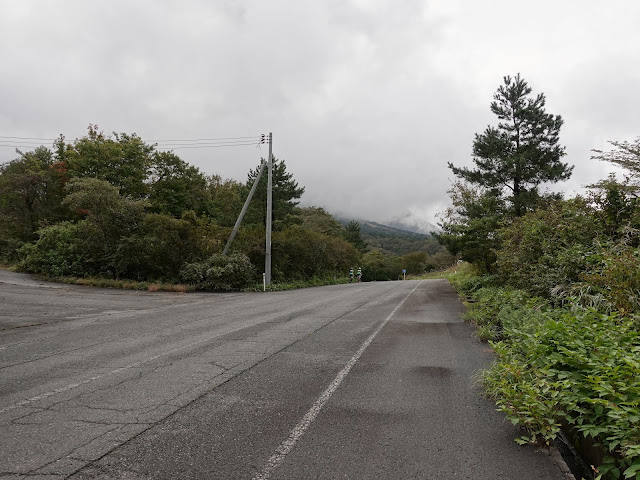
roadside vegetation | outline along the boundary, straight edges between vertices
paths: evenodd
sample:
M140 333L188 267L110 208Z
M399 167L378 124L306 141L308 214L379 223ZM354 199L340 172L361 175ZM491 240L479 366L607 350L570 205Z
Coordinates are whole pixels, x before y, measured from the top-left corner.
M478 325L477 336L490 343L496 354L495 363L481 375L485 389L511 421L524 429L518 443L549 443L563 430L583 450L598 479L640 479L640 137L633 142L613 142L610 152L594 151L593 159L611 163L623 170L622 179L612 175L592 186L587 194L564 200L561 195L539 192L540 183L566 179L572 168L560 162L564 152L557 142L561 118L544 112L544 96L530 97L531 90L521 77L505 78L490 107L500 120L498 127L489 127L474 140L474 169L450 167L458 177L450 192L453 206L445 213L440 241L468 263L448 277L468 303L466 319Z
M229 255L223 257L222 252L244 202L258 174L259 167L249 171L245 183L224 179L218 175L206 175L171 152L160 151L134 134L117 133L106 135L91 124L85 137L68 142L61 136L51 148L42 146L28 152L17 152L18 158L0 165L0 263L6 267L38 274L45 278L98 286L172 291L261 289L265 258L266 174L262 177ZM365 281L398 279L403 268L419 274L454 258L444 253L411 252L402 256L372 250L361 237L359 224L353 221L344 226L321 207L298 207L304 188L296 182L283 160L274 159L273 179L272 290L347 281L350 267L362 267Z

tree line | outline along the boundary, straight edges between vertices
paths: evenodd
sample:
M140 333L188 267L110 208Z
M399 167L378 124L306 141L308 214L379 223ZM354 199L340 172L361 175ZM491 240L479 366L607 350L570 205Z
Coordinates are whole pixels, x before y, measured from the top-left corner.
M568 179L574 168L561 160L565 152L558 139L563 118L546 112L544 94L533 95L528 83L519 76L505 77L490 106L499 123L476 135L473 144L473 168L449 166L457 178L450 190L451 206L444 214L439 239L452 252L474 265L474 273L457 275L452 282L472 301L466 314L477 325L479 338L491 341L496 357L492 366L481 375L485 390L514 424L521 426L525 435L516 440L520 443L550 443L563 429L577 445L592 445L586 465L592 465L597 479L640 479L640 438L638 434L640 379L640 323L640 137L633 141L612 141L609 151L593 151L593 159L613 164L623 172L621 178L613 174L589 186L586 193L569 198L542 190L543 185Z
M561 299L578 296L583 303L597 303L623 313L638 312L640 307L640 266L638 252L640 241L640 137L633 142L611 142L613 148L609 152L595 151L592 158L618 166L625 172L621 179L613 175L590 186L586 194L565 198L560 194L541 191L541 185L562 181L570 177L573 167L561 161L566 151L559 144L559 131L563 122L560 116L546 113L544 93L532 97L528 83L519 76L507 77L496 93L490 107L500 120L497 127L488 127L484 133L476 135L473 146L475 168L462 168L448 164L458 179L449 190L452 205L445 213L439 239L451 252L472 263L482 272L493 275L496 280L550 298Z
M207 289L231 289L244 288L261 280L265 257L266 175L262 177L229 255L223 257L221 253L249 191L257 177L259 166L249 171L245 182L224 179L219 175L206 175L172 152L160 151L135 134L117 133L106 135L91 124L85 137L69 142L61 135L50 149L42 146L28 152L18 152L19 157L0 166L0 260L22 270L57 277L99 277L145 281L186 282ZM360 236L357 221L344 227L321 207L300 208L298 204L304 190L288 171L284 160L273 159L273 200L272 277L275 282L305 281L310 279L345 277L351 265L366 264L366 245ZM412 268L424 270L428 264L414 262Z

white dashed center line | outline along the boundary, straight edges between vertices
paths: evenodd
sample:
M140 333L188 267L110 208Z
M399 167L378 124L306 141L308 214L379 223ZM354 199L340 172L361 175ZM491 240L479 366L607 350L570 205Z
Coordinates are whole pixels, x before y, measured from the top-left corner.
M280 444L274 453L267 461L261 472L254 476L252 480L265 480L269 479L273 471L281 465L287 455L289 454L296 444L315 419L323 407L340 385L366 349L372 342L378 334L410 296L423 282L421 282L410 292L409 292L382 323L378 327L364 342L353 356L318 398L285 440Z

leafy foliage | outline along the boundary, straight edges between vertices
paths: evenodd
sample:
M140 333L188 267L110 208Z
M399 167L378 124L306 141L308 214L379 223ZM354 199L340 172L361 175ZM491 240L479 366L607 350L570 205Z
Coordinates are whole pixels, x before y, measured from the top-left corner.
M605 459L598 469L602 478L638 478L636 466L640 464L640 433L637 428L640 417L640 385L636 380L640 374L640 324L638 320L603 314L589 308L555 309L546 301L529 295L523 291L489 286L480 278L467 277L455 283L461 289L473 286L474 282L485 283L483 287L465 293L475 300L466 316L482 327L478 333L493 332L488 339L496 353L496 360L490 369L483 372L482 379L486 390L513 424L521 426L527 434L517 439L519 443L548 443L557 436L563 425L569 425L579 436L592 438L603 448Z
M499 87L490 106L499 121L497 128L490 126L481 134L476 134L473 145L473 161L476 168L456 167L451 163L447 165L461 181L457 181L449 192L453 206L445 212L441 225L443 232L437 237L452 252L473 263L487 272L491 272L500 246L498 229L512 220L538 208L543 199L538 190L539 184L556 182L570 178L573 167L561 162L565 149L559 145L559 132L563 122L561 117L546 113L545 108L546 100L544 94L531 97L532 89L519 74L513 78L509 76L504 77L504 84Z
M440 225L443 231L435 236L452 254L458 255L464 260L472 263L485 272L489 272L493 270L496 257L496 251L499 247L499 241L496 233L500 227L504 218L504 202L497 196L488 191L476 188L464 182L456 182L449 191L452 202L452 206L445 211L443 221Z
M272 240L273 268L274 279L278 281L301 280L306 278L319 277L329 274L344 275L349 267L356 262L358 254L352 245L341 239L329 236L295 225L281 232L275 232Z
M0 256L6 261L18 263L23 270L42 273L60 278L71 277L95 283L103 279L122 284L152 285L148 282L178 281L181 271L200 288L211 289L245 288L252 284L265 259L265 209L267 176L263 176L233 247L234 257L228 262L219 257L258 171L251 171L245 184L213 175L208 177L172 152L159 152L135 134L115 133L109 136L91 124L85 137L68 142L61 135L54 145L54 151L42 147L0 167ZM322 208L296 206L305 189L296 182L283 161L275 160L273 166L274 234L272 239L274 280L293 284L346 280L348 269L361 262L366 243L353 235L354 246L343 238L355 229L345 228ZM428 269L444 259L442 255L434 259L424 254L406 258L411 270ZM396 278L399 258L385 257L385 265L378 277ZM246 258L254 268L248 270Z
M211 198L207 188L207 179L196 167L189 165L172 152L156 152L153 156L153 162L151 170L151 181L149 199L152 212L168 214L178 218L186 211L191 210L199 214L207 211Z
M338 237L341 235L342 227L341 223L323 208L319 207L305 207L298 210L297 215L301 222L302 227L319 233L333 237Z
M44 147L38 147L33 152L21 153L20 158L0 166L0 255L7 256L23 242L30 242L36 239L35 232L40 228L66 219L68 215L67 209L61 206L64 185L68 177L63 165L55 161L52 153Z
M385 281L393 279L398 279L401 274L402 267L401 266L398 257L387 255L379 251L375 250L364 254L362 269L363 272L362 281Z
M482 190L475 190L475 196L459 189L453 212L448 218L444 240L454 247L460 241L460 251L480 267L483 261L464 250L480 237L488 240L496 256L495 275L480 277L460 276L451 280L470 300L466 318L478 325L478 337L491 342L497 356L494 365L482 375L486 389L514 424L522 426L526 433L518 442L550 442L562 428L571 428L579 437L592 439L603 451L604 459L591 459L598 466L597 478L618 479L640 479L640 385L637 381L640 375L640 254L640 203L638 199L640 172L640 150L636 144L613 142L613 152L598 152L595 157L628 169L621 182L614 175L594 185L588 196L565 200L553 196L539 197L514 219L507 213L488 230L470 230L478 216L468 214L475 208L482 211ZM470 209L455 210L461 205Z
M186 264L180 272L180 277L184 282L196 285L197 289L208 290L236 290L241 289L255 282L256 280L256 270L254 266L246 255L236 253L229 255L215 254L203 261Z
M73 143L65 144L62 136L57 143L57 160L63 164L71 177L103 179L119 189L122 195L134 199L143 199L149 194L149 184L147 180L150 174L153 162L153 146L147 144L135 134L131 135L124 133L119 134L115 133L110 138L99 131L97 125L89 125L87 136L77 140Z
M601 230L601 225L592 208L580 197L573 200L552 202L547 208L527 213L501 229L499 235L501 247L497 254L497 272L505 282L517 288L525 289L536 295L549 296L554 288L559 288L577 282L580 278L581 273L587 269L594 249L594 242Z
M245 188L241 183L234 180L224 180L218 175L214 175L208 178L208 184L207 189L211 198L208 203L207 215L213 219L218 224L225 227L233 227L245 201Z
M42 273L53 276L81 276L84 271L84 256L81 250L82 246L79 240L83 225L69 222L63 222L46 227L39 232L39 238L35 244L26 244L22 247L21 252L23 259L20 266L26 270Z
M609 142L615 148L607 153L600 150L592 150L596 154L591 157L597 160L609 162L622 168L627 171L624 182L637 194L640 189L640 137L637 137L634 141L630 142L625 141L621 142L615 141Z
M640 312L640 254L637 248L626 245L614 245L605 246L599 245L596 254L591 257L593 263L589 269L581 275L581 281L576 283L570 291L574 293L580 290L588 294L591 298L596 297L602 300L597 304L592 304L609 313L617 312L624 316ZM576 300L581 300L576 294Z

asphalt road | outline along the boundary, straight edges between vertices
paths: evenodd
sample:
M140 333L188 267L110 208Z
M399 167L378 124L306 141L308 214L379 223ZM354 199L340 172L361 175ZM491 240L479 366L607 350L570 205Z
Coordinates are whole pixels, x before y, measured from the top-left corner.
M46 284L22 275L0 271L0 478L75 479L335 479L571 479L557 453L516 445L517 432L479 391L473 375L492 360L492 352L473 336L473 328L461 321L462 306L446 280L366 283L269 293L190 294L132 292Z

